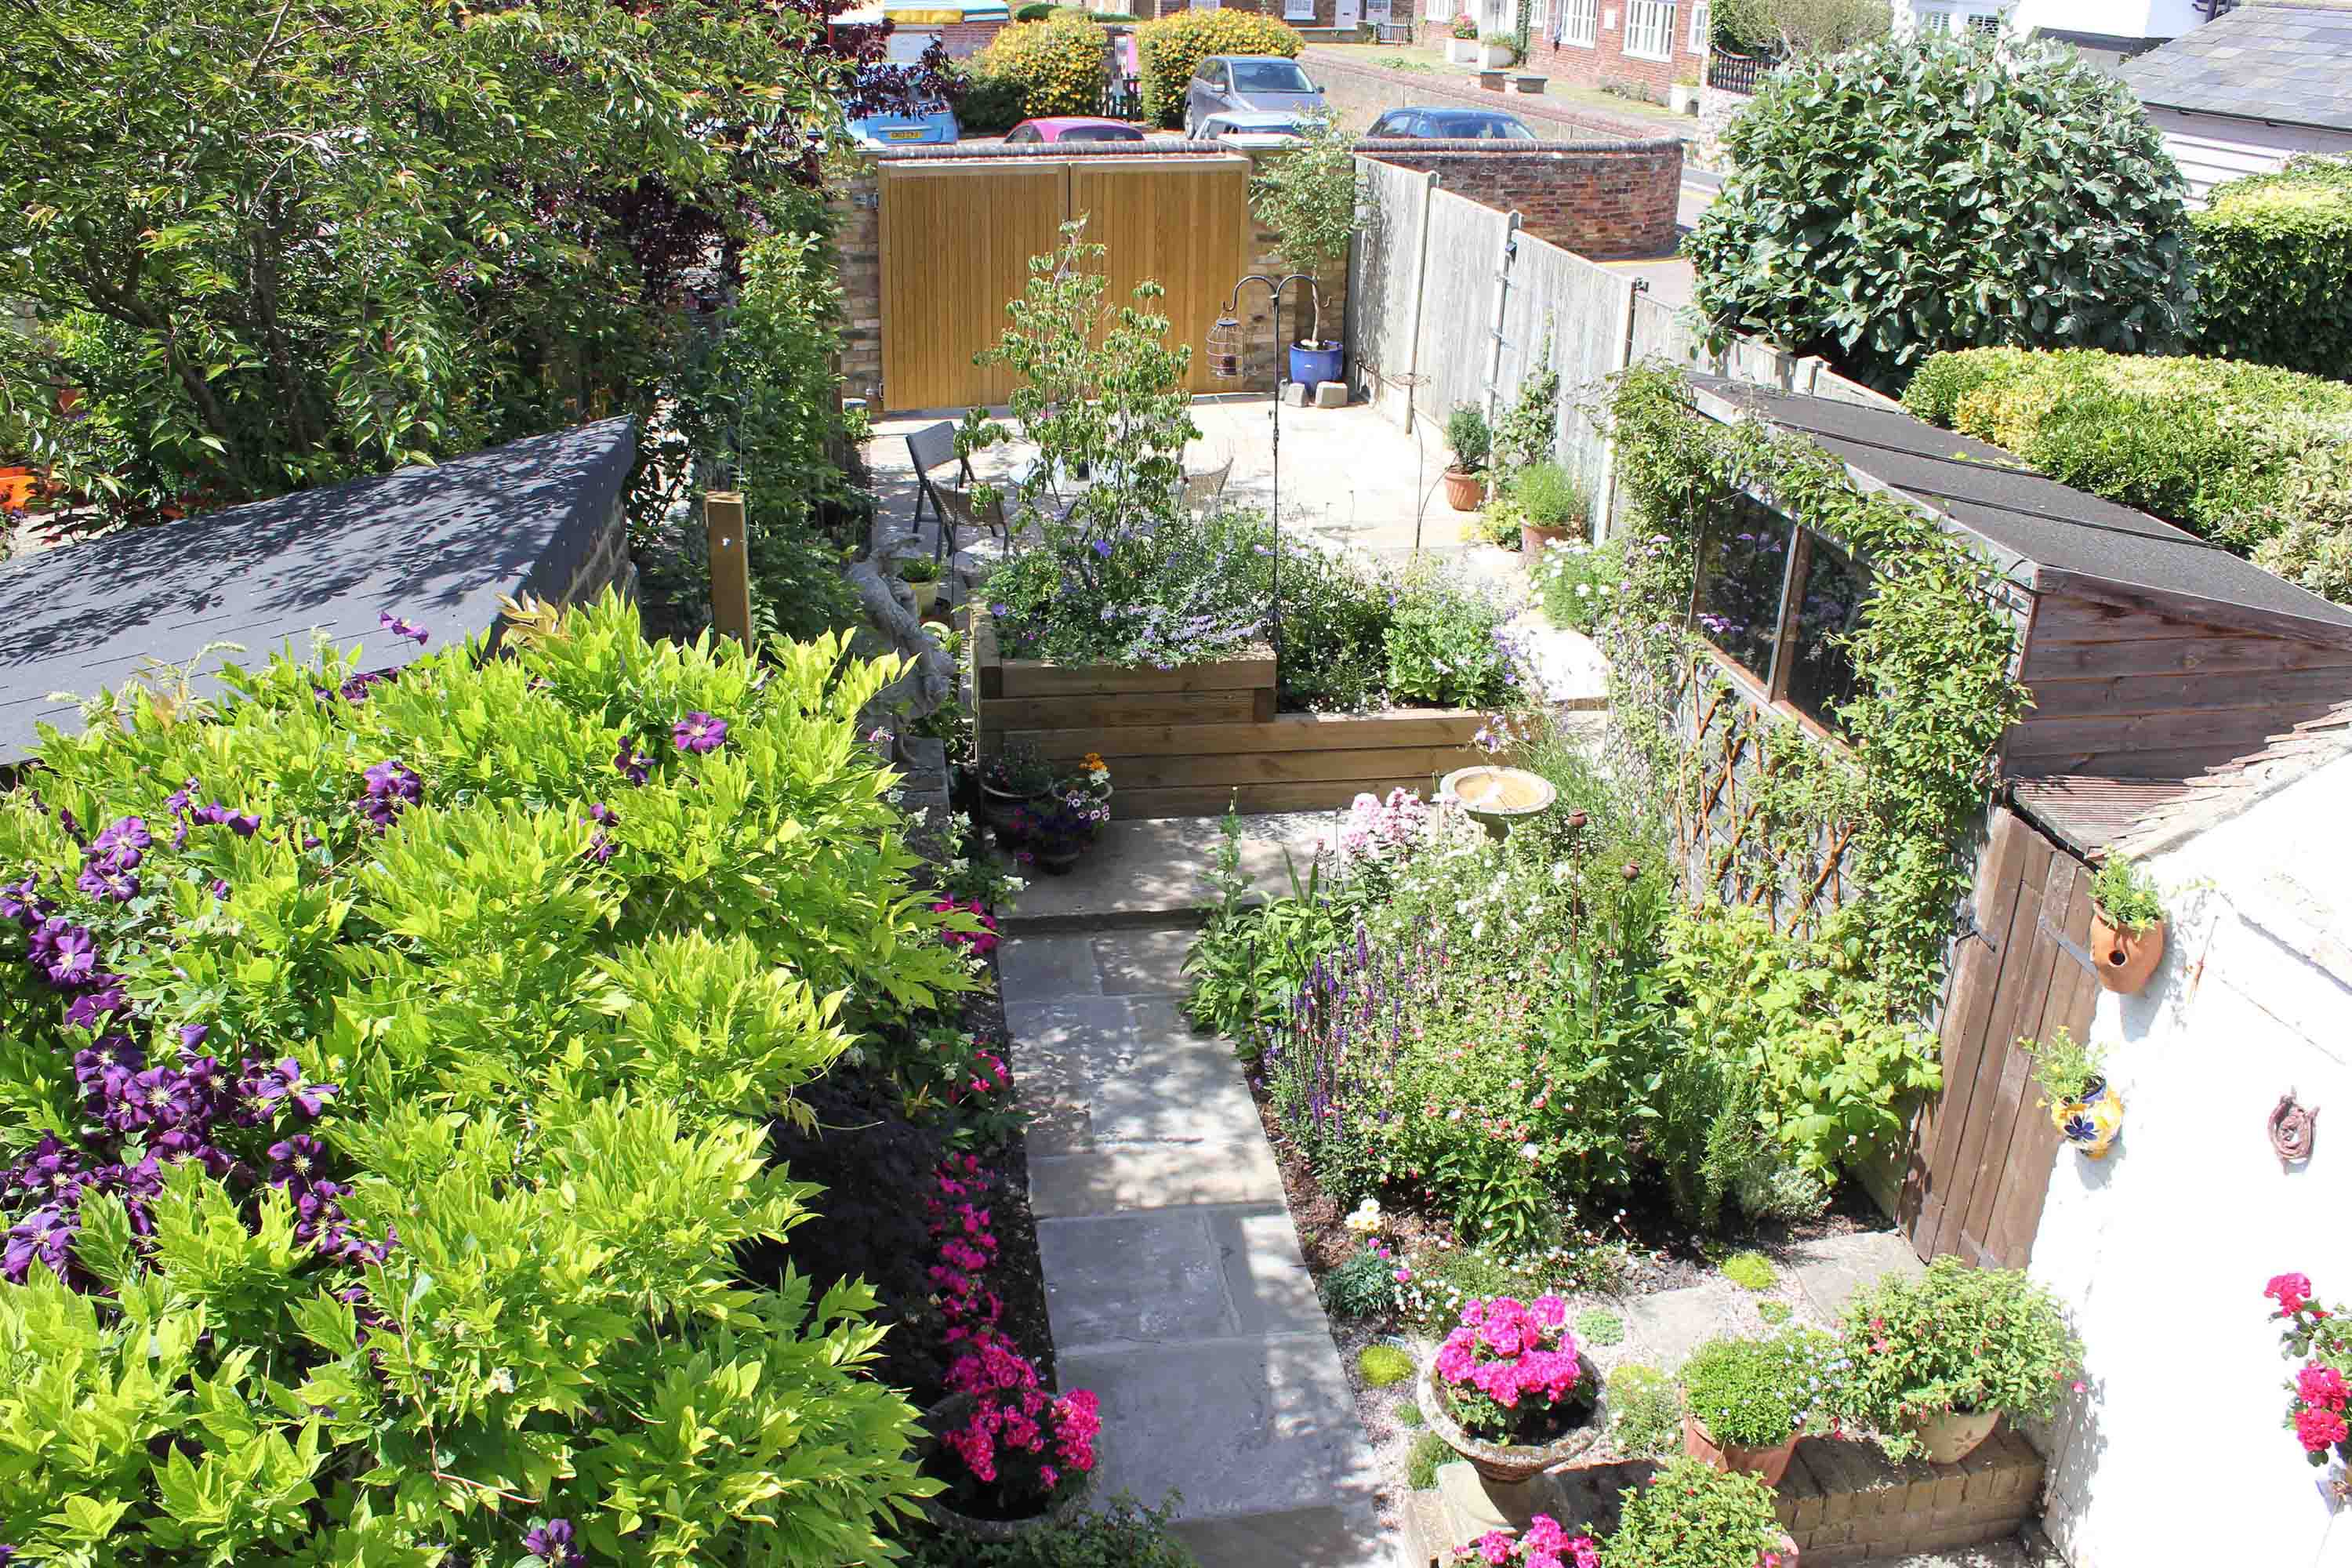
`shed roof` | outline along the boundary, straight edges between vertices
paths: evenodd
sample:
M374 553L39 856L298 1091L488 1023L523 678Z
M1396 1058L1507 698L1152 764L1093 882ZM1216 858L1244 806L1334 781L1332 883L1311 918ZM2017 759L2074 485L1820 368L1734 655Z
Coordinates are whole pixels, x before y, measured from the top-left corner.
M560 596L587 556L625 484L635 456L632 421L619 417L520 441L451 460L250 504L172 524L121 531L0 565L0 761L19 761L37 746L36 721L78 730L79 710L51 694L121 688L150 660L185 665L210 642L238 643L247 654L226 656L253 665L291 640L300 653L314 627L343 646L361 644L362 668L398 667L430 651L378 626L386 609L432 633L434 648L496 627L499 594ZM198 679L198 691L218 691L217 679Z
M2302 624L2303 634L2335 643L2352 638L2352 613L2183 530L2132 509L2073 489L2039 472L2000 447L1933 426L1906 413L1764 388L1719 377L1693 374L1689 384L1718 412L1748 412L1809 437L1853 468L1926 504L2016 563L2011 575L2030 585L2036 567L2209 602Z
M2293 0L2289 3L2244 5L2122 66L2117 73L2147 105L2254 120L2352 131L2352 0Z

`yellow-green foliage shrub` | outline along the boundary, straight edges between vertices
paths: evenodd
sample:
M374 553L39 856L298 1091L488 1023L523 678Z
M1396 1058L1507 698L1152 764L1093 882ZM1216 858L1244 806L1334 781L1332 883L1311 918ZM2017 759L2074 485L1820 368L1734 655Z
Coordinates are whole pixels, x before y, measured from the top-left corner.
M1021 23L1003 28L972 63L977 74L1020 83L1024 94L1024 112L1026 117L1098 114L1108 80L1108 36L1104 29L1080 13L1060 11L1043 22Z
M1142 112L1146 121L1171 128L1182 124L1186 84L1202 59L1217 55L1267 55L1296 58L1302 45L1296 30L1272 16L1242 11L1187 9L1140 26L1137 30Z
M2212 358L2128 356L2078 350L2042 352L2000 348L1938 354L1928 360L1905 393L1905 405L1919 416L2002 447L2065 483L2175 521L2334 600L2352 601L2352 384L2270 366Z
M2196 345L2200 352L2352 380L2352 159L2303 157L2276 173L2231 180L2213 189L2207 210L2192 216L2202 309Z

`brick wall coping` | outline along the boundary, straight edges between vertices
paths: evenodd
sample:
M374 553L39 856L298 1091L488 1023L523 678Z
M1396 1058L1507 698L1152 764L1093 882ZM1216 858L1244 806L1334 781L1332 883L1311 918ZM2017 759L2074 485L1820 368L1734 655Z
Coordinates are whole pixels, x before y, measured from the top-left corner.
M921 145L866 150L880 163L939 161L971 161L1146 156L1234 156L1234 150L1218 143L1162 138L1138 142L1075 142L1067 143L1023 143L981 142Z
M1539 159L1563 155L1614 157L1657 154L1679 150L1683 144L1677 137L1659 137L1637 142L1504 142L1483 139L1402 138L1358 139L1353 149L1362 155L1440 153L1455 154L1470 153L1502 159Z

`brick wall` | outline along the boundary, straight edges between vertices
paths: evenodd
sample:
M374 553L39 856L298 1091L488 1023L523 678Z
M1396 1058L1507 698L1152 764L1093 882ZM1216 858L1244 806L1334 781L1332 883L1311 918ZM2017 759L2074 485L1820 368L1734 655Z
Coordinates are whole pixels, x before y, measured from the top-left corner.
M1310 46L1301 60L1345 125L1361 133L1384 110L1406 105L1438 105L1503 110L1519 116L1541 141L1589 142L1596 139L1648 140L1664 133L1659 121L1629 113L1621 115L1539 95L1497 94L1482 89L1469 73L1402 72L1369 63L1370 50Z
M950 23L939 29L942 44L950 57L956 59L968 58L982 50L1008 23L1001 21Z
M1598 87L1629 82L1644 87L1654 102L1666 102L1668 88L1678 79L1702 79L1705 68L1706 49L1692 50L1689 34L1692 0L1681 0L1675 8L1671 58L1663 61L1637 58L1623 51L1628 8L1627 0L1598 0L1597 42L1591 47L1564 44L1556 47L1547 41L1548 27L1532 28L1527 68L1565 82ZM1421 43L1442 50L1451 37L1452 22L1423 20L1419 25ZM1565 0L1549 0L1555 7Z
M844 346L837 359L844 397L865 397L878 412L882 379L878 183L873 160L861 157L850 171L835 176L829 205L835 226L836 264L844 298Z
M1683 163L1682 143L1668 138L1648 142L1559 147L1452 143L1461 151L1432 150L1430 143L1407 141L1360 142L1360 153L1411 170L1437 173L1441 187L1496 208L1520 212L1523 231L1591 258L1664 256L1672 253Z
M627 548L625 505L617 497L588 542L587 552L573 572L565 588L554 596L558 602L569 604L592 602L608 586L616 587L624 598L635 598L638 574Z

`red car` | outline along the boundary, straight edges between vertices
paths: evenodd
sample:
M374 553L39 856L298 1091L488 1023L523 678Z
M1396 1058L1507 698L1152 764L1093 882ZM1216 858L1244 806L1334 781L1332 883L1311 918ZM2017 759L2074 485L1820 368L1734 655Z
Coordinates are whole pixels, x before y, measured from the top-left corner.
M1142 142L1146 138L1143 130L1134 123L1099 117L1069 116L1032 119L1017 124L1004 138L1006 144L1026 144L1087 142Z

